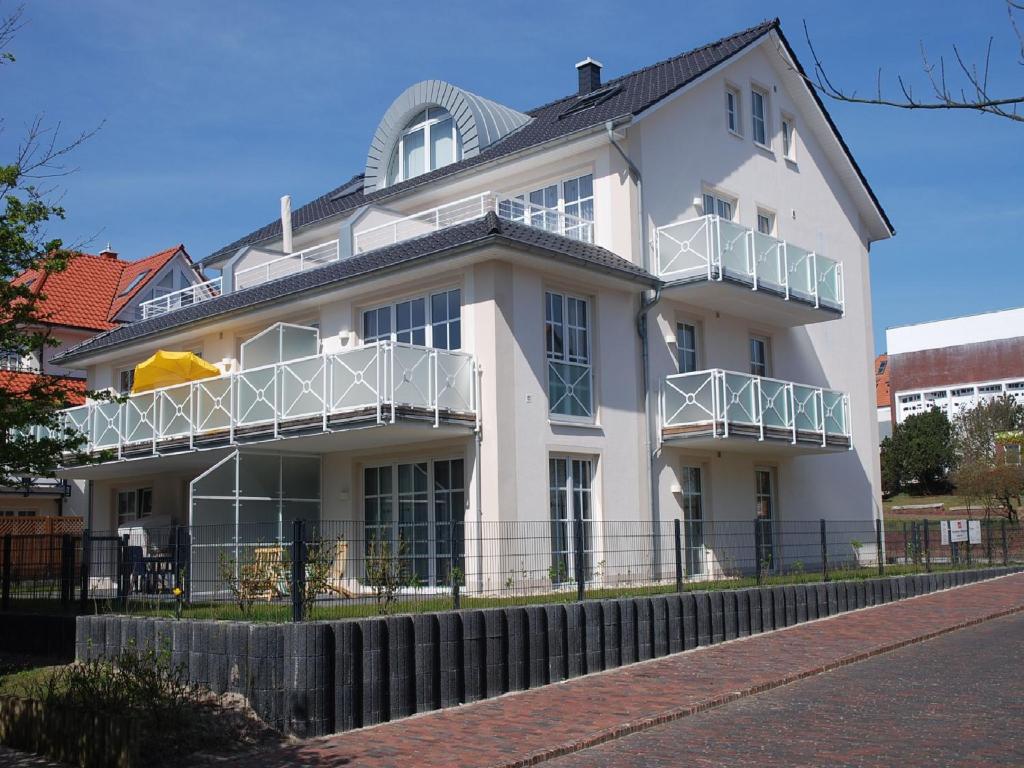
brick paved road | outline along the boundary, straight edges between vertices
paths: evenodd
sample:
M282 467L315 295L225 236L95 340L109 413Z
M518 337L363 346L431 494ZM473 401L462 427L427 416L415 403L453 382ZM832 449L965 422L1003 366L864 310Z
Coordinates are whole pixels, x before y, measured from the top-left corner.
M641 732L545 763L545 768L600 768L639 765L654 768L717 766L743 767L764 765L845 767L900 766L905 768L959 766L1024 766L1024 671L1024 615L1016 614L955 632Z
M850 613L738 641L726 643L533 690L295 745L259 755L251 755L229 764L241 768L272 768L288 766L341 766L367 768L522 766L693 714L727 702L875 655L958 627L1024 609L1024 573Z

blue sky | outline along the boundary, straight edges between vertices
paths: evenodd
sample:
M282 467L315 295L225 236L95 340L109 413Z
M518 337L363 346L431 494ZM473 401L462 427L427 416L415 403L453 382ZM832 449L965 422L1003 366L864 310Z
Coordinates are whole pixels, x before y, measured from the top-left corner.
M274 218L285 192L298 204L331 188L362 168L370 135L392 99L414 80L442 78L514 107L526 110L575 90L574 63L589 54L603 62L606 79L654 62L776 15L806 65L810 62L801 25L805 19L835 81L871 91L878 63L891 75L908 72L923 90L918 42L937 55L959 41L969 56L980 57L989 34L996 35L992 79L998 92L1020 93L1020 76L1003 2L860 2L853 13L849 3L793 2L621 2L600 0L496 5L476 2L414 3L128 2L75 3L28 0L27 25L11 47L19 61L0 71L5 134L0 135L0 159L7 158L22 129L39 111L71 133L106 121L103 129L73 156L78 172L61 181L68 217L55 233L98 250L109 241L124 257L137 258L182 241L197 259ZM1024 278L1024 125L982 115L890 110L829 102L830 110L898 230L896 239L875 245L871 258L876 346L883 348L886 326L1020 305ZM0 0L0 11L15 7L11 0Z

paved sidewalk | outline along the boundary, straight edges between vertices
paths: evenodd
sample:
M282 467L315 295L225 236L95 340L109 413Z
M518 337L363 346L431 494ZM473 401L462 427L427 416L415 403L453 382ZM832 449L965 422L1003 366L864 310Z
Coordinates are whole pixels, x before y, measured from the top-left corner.
M848 613L762 635L700 649L528 691L307 742L234 761L229 765L268 768L291 766L345 766L349 768L398 768L526 766L633 733L944 633L1024 609L1024 573Z
M1018 673L1024 663L1024 613L1017 613L953 632L885 654L618 739L544 763L544 768L618 768L622 766L709 768L762 768L766 766L827 766L831 768L946 768L954 765L975 768L1020 768L1024 763L1024 731L1016 726L1024 721L1024 676Z

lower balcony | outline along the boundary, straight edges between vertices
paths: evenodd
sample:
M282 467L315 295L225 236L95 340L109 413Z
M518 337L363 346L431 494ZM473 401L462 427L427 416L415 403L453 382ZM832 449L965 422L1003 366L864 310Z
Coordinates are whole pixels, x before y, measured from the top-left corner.
M726 445L731 449L754 452L769 450L793 453L843 450L851 448L849 396L838 391L743 373L713 369L668 376L663 383L661 400L663 441L675 444L720 450Z
M478 370L474 357L466 353L390 342L380 342L349 350L295 359L128 396L119 402L96 402L64 411L64 423L86 435L88 453L109 452L109 460L159 456L301 437L301 447L317 450L330 446L330 433L372 426L411 424L418 428L419 440L437 436L437 429L470 432L478 428Z

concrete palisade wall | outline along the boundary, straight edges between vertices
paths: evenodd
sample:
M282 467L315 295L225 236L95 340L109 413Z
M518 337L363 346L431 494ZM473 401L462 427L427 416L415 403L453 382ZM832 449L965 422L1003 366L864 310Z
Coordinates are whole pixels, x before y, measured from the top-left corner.
M218 692L240 692L270 725L304 738L353 729L538 686L833 615L1024 570L1012 567L847 581L672 594L575 603L382 617L360 620L276 624L158 619L111 615L78 617L76 631L76 655L78 659L113 658L123 649L155 647L170 650L172 662L187 668L190 681Z

